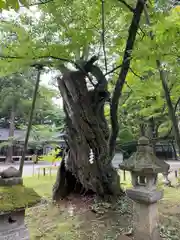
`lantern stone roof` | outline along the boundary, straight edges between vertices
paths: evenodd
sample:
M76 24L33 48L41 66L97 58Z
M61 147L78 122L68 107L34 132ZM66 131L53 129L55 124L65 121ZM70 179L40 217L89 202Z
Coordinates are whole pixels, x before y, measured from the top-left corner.
M32 206L39 202L41 198L32 188L28 188L23 185L23 181L21 177L20 173L17 169L13 167L9 167L1 172L0 175L0 215L2 215L8 212L12 212L24 209Z
M119 166L120 166L120 169L138 173L143 174L154 174L167 172L169 169L169 164L163 161L158 159L155 155L153 151L153 149L150 145L150 143L149 139L145 137L141 137L138 142L138 145L137 150L129 159L125 159Z
M41 198L40 197L34 190L30 188L26 188L25 186L21 185L16 185L12 186L0 186L0 215L1 215L7 212L12 212L24 209L28 207L30 207L36 204L40 201Z

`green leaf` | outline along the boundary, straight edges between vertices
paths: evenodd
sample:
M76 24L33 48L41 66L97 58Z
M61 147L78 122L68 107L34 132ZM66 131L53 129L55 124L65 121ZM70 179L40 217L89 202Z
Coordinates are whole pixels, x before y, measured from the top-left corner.
M15 10L19 10L19 1L17 0L6 0L7 4L9 8L13 8Z
M4 0L0 0L0 9L2 10L3 9L7 9L7 6L5 1Z

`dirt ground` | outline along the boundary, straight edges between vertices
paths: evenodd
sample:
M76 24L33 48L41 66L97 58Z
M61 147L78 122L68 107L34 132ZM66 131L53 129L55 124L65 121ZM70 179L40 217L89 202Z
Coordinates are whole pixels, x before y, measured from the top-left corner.
M31 236L30 240L108 240L126 240L122 238L122 234L131 234L133 223L133 206L132 201L126 197L124 197L111 204L104 202L94 201L94 198L90 197L80 197L72 196L67 200L61 201L55 206L51 201L51 194L53 179L46 177L38 180L34 179L25 180L25 184L30 187L32 187L42 196L48 201L43 200L41 204L33 208L27 210L26 215L26 220ZM171 188L160 185L159 187L164 189L164 197L159 203L160 232L163 240L180 240L180 188L175 187ZM129 187L125 182L122 186ZM133 239L133 236L129 235L130 239Z
M49 203L40 205L27 211L27 223L30 230L32 240L41 239L52 239L71 240L75 239L84 240L103 240L118 239L122 233L127 233L130 231L132 224L132 202L124 198L113 204L99 202L94 204L94 200L91 198L82 197L81 199L77 198L71 198L67 201L63 201L59 202L56 206Z

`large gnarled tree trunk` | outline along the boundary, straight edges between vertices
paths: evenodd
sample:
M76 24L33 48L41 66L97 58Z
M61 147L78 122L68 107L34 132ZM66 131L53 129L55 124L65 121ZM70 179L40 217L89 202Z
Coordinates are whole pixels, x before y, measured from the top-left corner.
M56 182L53 189L53 196L54 200L67 196L74 189L82 189L86 191L91 190L100 196L111 195L116 195L122 192L120 185L119 176L111 164L111 161L114 153L118 131L118 120L117 116L118 104L128 71L130 66L131 56L142 13L144 8L145 1L137 0L136 9L130 8L133 14L132 20L129 29L129 35L127 41L123 59L122 66L111 101L111 119L112 133L109 142L109 131L104 114L104 104L108 96L107 89L107 83L105 78L99 68L93 65L93 58L89 61L78 71L70 71L68 70L64 73L62 78L58 78L59 89L64 103L64 109L66 114L67 130L69 153L61 163L57 176ZM89 71L96 78L97 84L93 90L88 90L86 82L86 76Z
M98 82L96 86L93 90L88 90L86 80L86 75L81 71L67 71L62 78L58 78L59 87L64 103L64 108L66 115L67 131L69 150L68 154L61 164L56 182L54 186L54 194L53 198L56 199L67 195L71 191L77 189L86 191L91 190L101 196L109 194L119 194L121 191L119 177L117 173L113 168L109 157L108 138L109 140L109 129L104 114L104 105L108 96L106 80L98 67L91 66L89 70L94 71L94 77L96 74L96 79Z

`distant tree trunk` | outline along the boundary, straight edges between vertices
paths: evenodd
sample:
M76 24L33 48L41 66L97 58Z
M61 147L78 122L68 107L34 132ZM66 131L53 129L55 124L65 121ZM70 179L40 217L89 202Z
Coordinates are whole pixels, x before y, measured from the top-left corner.
M168 87L166 80L166 74L165 70L162 69L161 63L158 59L157 61L157 65L160 75L165 96L166 101L168 108L169 117L172 123L174 135L178 149L179 155L180 153L180 131L178 125L178 119L176 117L175 110L172 103Z
M23 169L25 158L28 145L28 142L30 134L32 123L33 117L36 101L38 91L39 87L41 72L41 71L43 68L43 66L39 65L37 65L35 66L38 72L37 74L37 78L34 91L33 94L31 110L30 112L28 125L26 134L25 139L24 146L22 154L21 161L20 159L19 171L22 177L23 172Z
M10 163L14 160L12 159L13 153L13 140L14 136L15 124L15 107L13 103L11 110L10 117L9 133L9 141L10 145L8 147L7 152L6 163Z
M145 123L141 123L139 124L140 136L145 136Z
M69 153L61 163L53 191L53 199L57 200L66 196L73 191L83 192L91 191L102 197L106 195L116 195L121 193L119 176L112 166L109 156L108 139L109 141L109 129L104 114L104 104L109 95L107 91L107 84L105 79L99 68L95 66L91 66L89 69L91 72L97 79L98 83L93 90L88 90L85 79L86 75L80 71L67 71L62 78L58 78L59 89L64 102L64 107L66 116L67 132L69 149ZM93 74L94 69L95 74Z
M152 141L155 137L156 139L156 137L155 122L153 118L153 117L149 119L147 125L147 137L151 140L152 147L155 153L155 141Z

